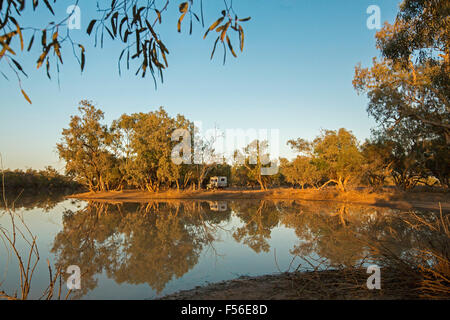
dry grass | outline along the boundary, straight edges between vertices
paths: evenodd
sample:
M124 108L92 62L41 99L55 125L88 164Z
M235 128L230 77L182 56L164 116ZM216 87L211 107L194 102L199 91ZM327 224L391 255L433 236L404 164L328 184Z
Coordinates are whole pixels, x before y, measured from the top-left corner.
M450 215L445 215L444 215L441 209L439 214L431 214L426 217L418 215L414 213L405 218L405 222L409 224L416 231L418 246L410 259L404 259L409 266L411 271L418 273L421 278L419 290L423 298L444 299L450 299L450 233L449 229L450 225Z
M382 267L381 279L382 283L382 290L367 291L366 282L368 275L362 265L334 270L319 271L317 266L313 272L306 272L296 273L293 277L293 282L299 290L299 297L310 296L314 297L346 299L435 299L450 299L450 214L444 214L442 209L437 212L429 212L421 214L414 212L406 212L399 217L412 231L415 245L414 249L399 253L391 250L393 243L401 241L402 235L397 234L390 228L385 231L392 233L390 244L368 236L362 238L355 235L355 239L362 241L370 249L366 257L361 263L375 264ZM320 266L322 264L316 262L314 265Z
M344 268L346 269L298 273L293 274L293 283L297 291L297 297L300 299L311 299L366 300L381 299L386 300L409 299L419 299L419 296L415 290L417 282L413 281L409 281L405 282L402 275L398 273L398 270L393 270L384 268L382 272L381 283L381 290L369 290L366 283L369 275L364 268Z

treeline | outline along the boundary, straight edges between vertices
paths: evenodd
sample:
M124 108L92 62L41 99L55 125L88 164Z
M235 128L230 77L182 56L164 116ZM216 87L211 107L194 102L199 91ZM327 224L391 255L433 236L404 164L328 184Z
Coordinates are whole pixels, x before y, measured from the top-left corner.
M72 191L81 190L83 186L71 177L61 174L55 169L49 166L42 170L35 170L31 169L23 170L4 170L0 178L0 184L7 193L14 192L20 192L22 189L28 193L35 193L51 191Z
M172 152L179 141L172 141L172 134L177 129L185 129L192 133L192 142L195 134L194 124L182 115L178 115L174 118L170 117L163 108L153 112L145 113L125 114L108 126L101 124L104 114L101 110L97 109L88 101L81 101L79 109L82 116L72 116L69 128L63 130L62 142L56 145L60 158L66 161L66 173L84 185L91 191L103 191L127 189L133 188L155 192L164 189L174 188L179 189L185 189L189 187L202 188L207 178L212 175L230 175L230 167L212 162L213 142L199 139L198 146L193 157L200 159L197 164L176 164L172 159Z
M319 188L331 183L335 184L340 191L344 191L350 187L361 186L367 186L376 191L389 183L403 190L409 190L419 185L449 187L449 158L448 147L442 139L436 138L428 139L420 135L413 135L407 136L408 130L386 131L374 132L373 137L360 144L350 131L343 129L336 131L327 130L311 142L302 139L292 140L287 143L300 154L297 158L290 162L283 158L281 168L287 182L301 187L308 186Z
M211 176L228 176L231 186L268 188L275 186L291 186L305 188L322 188L328 185L335 185L341 192L357 186L368 186L375 191L387 184L394 184L405 191L419 185L449 186L448 145L438 137L428 138L420 135L410 128L399 128L395 130L374 132L373 138L361 144L351 132L345 129L324 131L312 142L300 138L287 143L299 154L294 160L276 159L279 165L278 173L271 175L262 175L268 145L267 141L254 141L241 150L236 150L232 158L225 162L216 160L221 157L215 154L214 141L198 137L193 123L181 115L171 118L162 107L156 111L146 113L124 114L109 126L102 124L104 113L87 101L82 101L79 108L81 116L72 116L69 128L63 130L62 140L57 146L60 158L66 161L66 173L91 191L104 191L128 189L139 189L154 192L170 189L203 189ZM175 129L187 129L191 134L190 140L198 139L191 158L197 159L194 164L175 163L172 157L173 150L181 141L171 139Z

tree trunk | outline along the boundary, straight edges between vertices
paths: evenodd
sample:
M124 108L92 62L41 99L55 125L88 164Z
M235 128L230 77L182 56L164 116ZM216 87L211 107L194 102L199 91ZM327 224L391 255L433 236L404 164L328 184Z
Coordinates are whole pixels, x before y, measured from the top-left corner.
M266 190L266 187L262 178L259 178L258 181L259 185L260 183L261 190Z
M337 181L332 179L329 180L320 187L317 189L320 190L324 188L324 187L331 183L337 183Z
M338 180L338 187L339 191L344 192L346 191L345 187L346 183L347 180L342 178L343 177L339 177Z

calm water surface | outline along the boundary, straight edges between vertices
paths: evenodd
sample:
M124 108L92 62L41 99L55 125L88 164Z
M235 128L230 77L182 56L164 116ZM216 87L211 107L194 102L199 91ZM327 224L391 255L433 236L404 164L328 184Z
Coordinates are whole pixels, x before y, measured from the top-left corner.
M212 282L232 279L244 275L255 276L302 268L325 267L356 264L369 253L367 247L358 235L390 238L388 229L396 228L396 234L405 233L402 241L396 243L394 250L408 250L412 245L404 225L394 223L398 211L393 209L314 202L287 201L283 202L238 200L222 202L171 201L165 202L113 204L67 200L29 199L15 205L15 214L20 215L37 239L40 258L33 278L30 298L37 300L48 285L49 275L46 260L65 269L70 265L78 265L82 271L81 290L72 293L72 299L152 299L181 290L189 289ZM0 242L0 289L10 294L17 290L19 282L19 272L17 260L5 244ZM6 229L10 228L10 215L0 209L0 226ZM26 243L18 238L18 250L25 256L28 251Z

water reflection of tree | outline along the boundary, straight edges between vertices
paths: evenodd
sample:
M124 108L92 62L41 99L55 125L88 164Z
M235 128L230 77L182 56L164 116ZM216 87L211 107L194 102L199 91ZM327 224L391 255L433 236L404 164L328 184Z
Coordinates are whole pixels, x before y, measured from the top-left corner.
M329 204L325 207L308 204L301 204L293 201L284 211L282 222L288 227L293 228L301 242L291 250L292 254L301 257L308 257L314 255L326 260L326 266L336 267L341 266L350 267L369 260L374 262L377 258L373 251L374 247L383 245L385 249L399 256L414 246L412 234L412 230L397 216L397 211L392 209L342 204Z
M19 191L15 192L6 193L6 198L10 200L10 205L14 204L14 209L23 209L28 210L37 209L41 209L46 212L50 211L52 209L60 202L65 200L66 193L62 192L49 192L36 194L34 193L24 192ZM6 210L4 202L0 201L0 210Z
M235 201L230 204L235 215L240 218L242 225L234 230L233 236L235 240L248 246L256 252L268 252L270 248L269 241L271 237L272 229L281 224L294 230L299 239L299 243L289 252L293 255L304 257L316 256L325 260L327 266L352 266L365 261L369 257L375 261L374 246L382 246L394 254L399 256L414 246L413 230L398 216L398 210L388 208L372 207L334 203L295 201L275 201L263 200L261 201Z
M373 262L380 254L375 249L383 248L383 254L387 251L398 257L410 252L418 245L413 229L400 218L397 210L382 208L330 203L290 201L240 201L229 202L226 211L212 211L207 202L153 202L146 204L118 204L92 203L78 211L65 211L63 219L63 230L56 236L53 249L61 266L74 264L79 265L82 271L83 286L80 297L97 286L96 275L103 272L118 283L147 284L160 293L171 279L181 277L197 264L202 251L212 247L216 240L223 223L229 221L232 213L240 219L240 224L231 231L234 239L258 253L271 251L269 242L273 228L281 225L294 230L299 242L290 251L291 255L303 257L320 257L326 267L345 267L358 265L369 257Z
M210 213L204 204L194 202L178 203L126 204L114 205L102 203L91 203L85 208L75 212L66 210L63 220L64 229L55 238L53 250L57 254L59 264L64 265L76 264L80 266L83 276L83 285L80 297L97 286L95 275L104 272L118 283L126 283L137 284L147 283L158 292L162 291L167 283L172 279L181 277L197 264L200 253L205 246L210 246L215 238L215 223L228 219L231 211Z
M277 209L274 202L262 200L258 203L245 201L234 202L232 206L233 210L243 223L242 227L237 228L233 234L235 240L248 246L258 253L262 251L267 252L271 249L268 241L271 237L271 230L279 224L280 213Z

